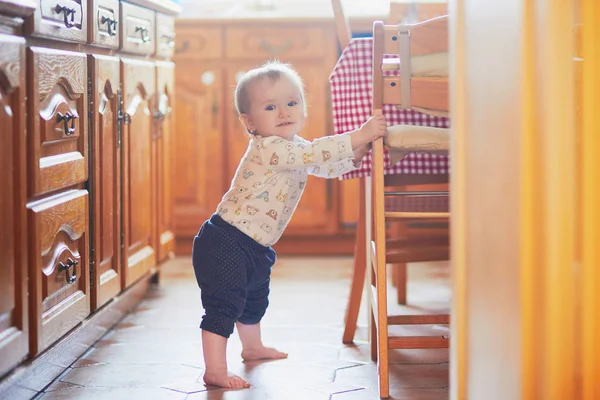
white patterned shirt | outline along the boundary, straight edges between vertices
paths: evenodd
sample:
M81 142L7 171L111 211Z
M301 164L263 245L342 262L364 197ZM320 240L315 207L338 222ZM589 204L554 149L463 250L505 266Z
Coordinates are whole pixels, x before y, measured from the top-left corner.
M336 178L359 167L355 162L349 133L317 138L311 142L297 136L290 140L276 136L264 137L258 135L253 136L233 178L230 189L226 192L218 206L217 213L226 221L264 246L271 246L279 240L299 202L305 187L308 174L325 178Z

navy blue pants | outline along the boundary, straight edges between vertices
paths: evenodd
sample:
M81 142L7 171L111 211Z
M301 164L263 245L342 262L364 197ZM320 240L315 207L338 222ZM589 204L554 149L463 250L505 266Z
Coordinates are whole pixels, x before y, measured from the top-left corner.
M272 248L263 246L225 221L214 213L211 218L203 224L193 243L192 260L196 278L201 291L201 298L205 313L199 328L228 338L233 332L235 322L251 325L258 323L264 315L268 305L268 300L271 269L276 259L276 253Z

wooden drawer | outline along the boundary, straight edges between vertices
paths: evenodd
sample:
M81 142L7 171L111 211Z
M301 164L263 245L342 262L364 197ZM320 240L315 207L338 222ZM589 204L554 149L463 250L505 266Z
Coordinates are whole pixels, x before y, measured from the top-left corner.
M155 37L156 33L155 24L155 12L151 10L127 3L121 3L122 16L121 19L121 49L127 52L139 54L154 54L155 50Z
M89 33L90 31L89 43L99 46L115 49L119 47L120 32L119 25L120 13L118 0L91 0L90 4Z
M68 187L87 180L88 173L87 122L87 66L85 54L32 47L29 50L28 62L31 73L31 83L28 87L28 143L29 152L28 159L30 171L29 188L29 195L33 196Z
M200 59L204 60L213 59L218 59L223 57L223 30L220 28L204 28L200 29L181 26L177 26L177 33L175 51L175 60L185 60Z
M228 58L249 59L263 58L267 59L281 56L297 58L320 58L326 55L325 35L323 29L313 28L269 27L265 28L253 27L251 28L232 28L226 30L226 54Z
M31 321L36 337L33 341L33 355L46 348L88 316L89 312L88 233L88 192L84 190L72 190L28 204L29 250L29 262L32 273L30 285L34 289L30 293L33 303L33 315L35 319Z
M172 58L174 52L175 42L175 34L174 17L159 13L156 13L156 55L160 57Z
M33 26L29 28L30 33L34 35L60 39L65 41L85 43L87 40L87 0L38 0L38 6L36 9L32 20Z

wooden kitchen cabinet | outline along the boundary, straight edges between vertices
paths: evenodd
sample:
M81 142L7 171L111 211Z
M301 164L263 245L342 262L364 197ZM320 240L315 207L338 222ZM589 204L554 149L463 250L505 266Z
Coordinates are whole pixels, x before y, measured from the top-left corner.
M88 192L83 185L88 176L87 94L88 84L87 56L83 53L57 50L31 46L28 51L29 70L33 72L28 87L28 137L29 197L27 206L28 212L29 286L31 314L34 319L31 324L30 354L38 354L87 317L90 311L88 242L89 238L88 211Z
M86 181L88 176L87 151L88 146L87 135L87 62L86 55L82 53L56 50L38 47L29 47L28 62L32 77L29 87L28 106L30 115L28 128L29 146L28 158L31 175L29 195L34 196L42 195Z
M144 296L152 277L159 271L159 263L173 254L173 126L175 113L174 82L175 64L170 62L173 46L173 20L180 7L169 0L0 0L0 188L0 275L0 375L9 377L0 383L0 398L11 398L14 393L46 387L84 352ZM12 370L29 357L38 360L22 365L13 375Z
M217 205L228 188L250 138L239 120L233 104L233 90L241 74L272 59L291 63L304 80L308 110L308 117L304 128L300 135L309 140L331 134L331 115L328 77L338 58L334 24L325 22L287 23L283 21L247 21L230 24L226 21L183 21L176 23L177 36L175 50L175 60L177 64L176 89L177 102L175 175L184 178L174 181L175 198L174 221L176 241L181 252L190 252L192 239L203 221L216 211ZM309 177L308 187L282 239L299 238L321 241L339 233L339 215L338 180Z
M45 349L88 316L90 311L89 287L88 230L88 190L73 189L28 204L29 263L30 267L30 297L33 319L30 328L33 334L31 344L31 354L37 354Z
M115 57L96 55L89 55L90 76L92 85L90 102L92 122L92 135L93 161L91 185L93 195L92 226L95 240L94 257L94 290L92 291L91 308L95 310L117 295L121 290L121 199L121 142L119 121L120 103L120 60Z
M0 33L0 77L4 78L0 83L0 185L4 194L0 199L0 275L0 335L0 376L19 363L28 354L28 326L27 311L28 307L27 286L27 241L25 205L26 197L25 132L25 39Z
M174 124L175 134L173 139L174 151L174 174L178 179L172 185L174 196L173 226L175 235L180 238L187 251L191 251L191 240L198 231L201 223L213 214L226 189L227 184L226 169L226 160L224 128L225 120L222 116L223 105L226 97L224 87L224 71L218 65L200 63L195 60L177 61L177 73L175 78L176 92L176 120Z
M129 59L121 59L121 70L125 119L123 125L122 150L123 160L122 169L123 225L124 237L122 278L124 287L128 287L151 269L156 263L157 240L155 236L157 219L155 214L156 204L156 197L153 192L156 162L153 158L153 118L155 87L155 66L152 62Z
M171 62L156 62L156 95L154 117L155 122L154 129L154 159L156 163L156 176L153 180L155 184L155 192L157 210L155 214L157 218L157 229L155 242L157 243L157 262L163 261L174 253L173 212L173 191L172 187L173 163L172 141L174 117L173 109L175 96L174 91L175 87L174 80L175 64Z

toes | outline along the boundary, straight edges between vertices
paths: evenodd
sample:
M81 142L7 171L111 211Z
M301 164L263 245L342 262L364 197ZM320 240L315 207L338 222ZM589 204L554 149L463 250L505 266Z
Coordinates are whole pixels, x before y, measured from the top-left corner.
M239 378L235 378L233 381L233 385L235 388L239 388L243 387L244 382Z
M242 379L238 377L236 377L229 382L233 385L229 387L238 388L246 388L250 386L247 382Z

